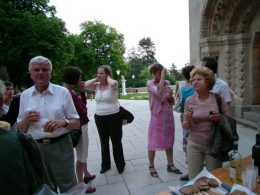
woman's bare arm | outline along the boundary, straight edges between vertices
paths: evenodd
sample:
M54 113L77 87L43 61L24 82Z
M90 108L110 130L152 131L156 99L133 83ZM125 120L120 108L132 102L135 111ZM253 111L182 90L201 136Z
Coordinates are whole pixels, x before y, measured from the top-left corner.
M90 80L89 80L85 82L85 88L88 89L93 89L93 91L96 87L97 81L98 83L97 78L95 78Z

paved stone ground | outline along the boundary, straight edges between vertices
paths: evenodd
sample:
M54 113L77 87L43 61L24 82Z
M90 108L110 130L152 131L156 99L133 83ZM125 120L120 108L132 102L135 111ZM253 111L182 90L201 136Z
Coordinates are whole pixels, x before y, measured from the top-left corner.
M120 104L131 111L134 115L135 119L132 124L123 126L123 140L122 140L126 164L125 170L123 174L119 174L113 161L113 156L111 151L112 168L104 174L99 173L101 161L100 143L93 116L95 108L95 100L89 100L88 103L89 116L90 120L89 127L89 136L90 142L89 147L88 168L91 173L95 173L97 176L91 185L97 188L97 190L93 195L152 195L164 190L171 185L177 185L180 183L179 178L181 176L173 173L168 173L166 169L167 162L165 152L161 151L156 152L155 166L159 175L159 178L154 178L150 176L148 168L147 145L147 131L150 118L150 114L147 100L120 100ZM174 156L174 164L185 173L187 172L187 165L185 162L184 152L182 150L182 130L180 124L179 114L174 112L175 118L175 133ZM255 142L255 137L256 131L238 124L238 132L240 137L239 144L239 150L243 157L251 154L251 149Z

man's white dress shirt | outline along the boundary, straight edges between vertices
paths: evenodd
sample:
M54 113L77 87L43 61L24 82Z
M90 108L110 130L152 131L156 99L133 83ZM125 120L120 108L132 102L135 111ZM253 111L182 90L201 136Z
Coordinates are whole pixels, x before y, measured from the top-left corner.
M28 133L31 134L34 139L50 138L57 137L63 134L68 132L69 130L65 128L61 128L57 129L52 132L44 132L44 128L43 128L47 121L52 120L74 119L79 119L79 116L75 108L71 95L67 89L61 86L49 83L48 89L42 93L38 92L34 86L22 92L20 99L20 104L19 113L17 121L18 122L25 118L25 117L29 111L35 111L40 112L40 121L29 124Z

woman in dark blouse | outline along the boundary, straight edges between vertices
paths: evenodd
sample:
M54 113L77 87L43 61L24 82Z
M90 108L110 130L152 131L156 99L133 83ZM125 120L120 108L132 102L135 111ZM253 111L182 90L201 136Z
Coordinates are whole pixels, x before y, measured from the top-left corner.
M87 169L87 164L86 160L88 155L88 147L89 143L88 132L88 125L87 127L89 120L87 115L86 98L84 88L85 87L85 83L81 81L81 77L82 73L80 69L77 67L75 67L70 66L65 69L63 76L64 85L70 92L75 106L78 113L80 117L80 127L81 125L82 134L78 144L76 147L77 162L76 163L76 173L78 181L78 183L84 182L87 183L95 178L96 176L95 174L91 175ZM91 193L96 191L96 189L92 187L88 187L86 193ZM78 86L79 86L80 90L80 96L73 90Z

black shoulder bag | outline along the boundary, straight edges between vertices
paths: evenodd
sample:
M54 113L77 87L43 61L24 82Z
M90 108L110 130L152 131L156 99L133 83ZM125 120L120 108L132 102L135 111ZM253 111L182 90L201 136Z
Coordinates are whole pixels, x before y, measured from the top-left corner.
M229 159L228 152L232 151L233 141L240 139L239 138L236 128L236 120L228 116L224 115L222 111L222 107L221 98L219 94L215 94L216 101L218 105L220 115L220 120L214 124L210 132L210 137L209 154L215 158L216 158L223 162L229 161Z
M120 104L118 100L119 109L119 113L121 117L122 121L122 125L126 125L127 124L132 123L132 122L134 119L134 115L129 111L122 106Z
M78 129L73 129L69 131L69 135L70 135L72 141L73 147L76 147L78 144L82 134L82 130L81 127Z

